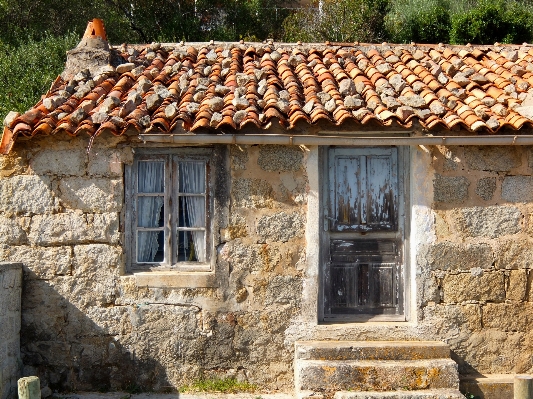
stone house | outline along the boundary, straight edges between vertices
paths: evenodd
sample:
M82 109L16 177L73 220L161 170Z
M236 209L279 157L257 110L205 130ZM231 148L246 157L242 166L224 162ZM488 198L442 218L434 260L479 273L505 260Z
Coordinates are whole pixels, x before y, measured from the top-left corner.
M163 390L204 378L236 377L266 390L292 391L296 382L300 398L306 390L333 395L326 387L324 369L294 363L296 341L301 361L321 344L353 349L355 342L391 341L416 348L423 341L440 341L451 347L451 356L436 369L450 372L450 388L457 390L457 366L460 375L533 373L532 301L533 181L533 46L491 46L241 43L192 43L110 46L94 20L77 48L69 52L66 69L34 108L21 115L11 112L4 122L0 161L0 260L24 263L21 346L24 375L36 375L53 390L116 390L132 388ZM426 367L409 371L407 379L374 386L362 377L347 388L364 390L441 388ZM420 353L412 349L411 365ZM436 343L428 353L441 351Z

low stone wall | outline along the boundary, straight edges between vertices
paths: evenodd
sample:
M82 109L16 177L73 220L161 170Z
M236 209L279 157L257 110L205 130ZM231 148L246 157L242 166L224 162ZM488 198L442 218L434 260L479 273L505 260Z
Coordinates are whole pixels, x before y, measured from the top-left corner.
M20 371L20 341L21 319L21 299L22 277L22 264L18 263L0 263L0 399L16 398L17 381Z

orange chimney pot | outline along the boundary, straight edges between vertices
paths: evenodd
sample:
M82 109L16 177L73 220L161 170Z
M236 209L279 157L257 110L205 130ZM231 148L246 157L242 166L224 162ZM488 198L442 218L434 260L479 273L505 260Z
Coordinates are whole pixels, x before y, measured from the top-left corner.
M89 21L85 32L83 36L83 38L94 38L98 37L106 41L107 41L107 37L105 29L103 20L99 19L94 19L90 21Z

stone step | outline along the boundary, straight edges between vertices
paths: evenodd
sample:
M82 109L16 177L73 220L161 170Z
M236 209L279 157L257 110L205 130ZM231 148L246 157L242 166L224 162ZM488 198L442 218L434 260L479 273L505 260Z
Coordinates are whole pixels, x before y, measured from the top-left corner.
M459 390L451 389L435 389L433 390L411 391L378 392L350 392L344 391L338 392L334 395L334 399L409 399L465 399L465 397ZM503 397L499 399L505 398Z
M450 358L450 349L446 343L435 341L300 341L295 343L295 359L301 359L310 360L314 359L319 360L413 360L446 358Z
M481 399L496 399L513 398L514 394L514 374L487 374L480 376L473 376L469 375L461 376L460 383L460 388L462 392L471 394Z
M452 359L396 360L379 361L375 360L329 360L325 361L300 359L295 362L295 383L297 392L308 391L321 392L354 391L381 391L414 390L446 388L459 389L459 380L457 370L457 365Z

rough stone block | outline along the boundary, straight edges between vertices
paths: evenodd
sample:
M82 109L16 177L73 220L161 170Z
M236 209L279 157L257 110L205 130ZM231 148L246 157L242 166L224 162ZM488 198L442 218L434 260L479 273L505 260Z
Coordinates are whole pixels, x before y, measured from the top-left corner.
M260 147L258 161L257 161L260 168L266 171L297 171L302 168L303 152L299 147L292 146L272 145L265 145Z
M84 320L84 324L87 323L87 327L83 327L84 329L91 330L97 330L103 334L115 336L124 335L130 333L132 328L130 318L130 308L125 306L117 306L115 307L106 308L96 307L92 307L88 308L85 314L88 320Z
M490 245L486 244L461 244L444 241L435 244L425 245L421 247L417 256L419 267L424 269L439 270L467 270L473 268L478 268L487 269L491 267L493 263L493 254Z
M267 181L259 179L236 179L233 183L232 191L233 207L256 208L269 208L273 207L274 197L272 186Z
M10 246L8 247L0 247L0 261L14 261L23 263L26 269L26 277L32 279L36 278L45 279L49 279L56 275L67 275L71 274L72 256L72 249L69 247L41 247L19 246Z
M27 240L26 234L17 222L16 220L0 216L0 244L17 245L24 244Z
M78 149L53 150L47 149L41 151L34 155L30 162L30 166L34 173L39 175L43 174L66 175L73 175L80 176L85 174L86 170L85 164L86 164L87 155L85 149Z
M466 162L469 168L474 170L495 171L508 171L514 168L521 166L521 160L520 151L513 147L507 146L480 146L478 147L473 146L469 147L465 147L465 154Z
M294 305L299 302L302 289L302 282L300 278L289 276L276 276L270 280L266 292L265 303L266 305L277 304L290 304Z
M122 248L101 244L93 244L89 245L78 245L74 247L73 272L73 277L82 277L92 279L103 279L111 277L113 275L118 276L120 271L123 267L122 252Z
M487 178L482 178L478 180L476 187L476 194L483 199L487 201L492 200L493 196L496 189L496 177L485 177Z
M505 300L505 287L504 274L497 271L495 272L485 272L480 275L472 275L471 273L449 274L444 277L443 282L444 303L459 303L467 301L485 301L500 302Z
M456 229L466 236L471 237L485 237L496 238L504 235L517 234L521 229L522 214L516 207L496 206L489 206L487 207L475 207L463 208L454 212L452 216L458 225Z
M510 269L533 268L533 248L531 242L522 238L523 239L503 240L498 243L498 247L496 251L495 250L496 256L495 267L501 269Z
M123 168L124 164L131 164L133 161L133 155L132 151L128 149L120 150L98 148L91 151L88 155L88 161L87 168L89 176L100 176L121 177L123 174Z
M232 169L238 170L242 170L246 169L246 165L249 159L248 152L248 148L245 146L239 146L235 145L230 148L231 165Z
M508 285L506 291L506 299L514 301L523 301L526 299L527 289L528 272L524 268L519 270L512 270L509 272Z
M116 179L94 178L84 178L74 177L61 179L59 183L60 199L65 206L74 210L80 210L86 212L118 212L122 209L123 195L123 185L121 180Z
M57 209L57 201L54 197L51 187L51 183L50 178L46 176L24 175L19 175L10 178L0 179L0 208L6 215L15 214L38 214L49 213Z
M237 240L235 240L225 245L221 253L223 259L229 261L233 271L243 271L256 272L262 270L271 260L266 252L261 245L248 245Z
M505 303L487 303L483 308L483 313L482 320L485 328L493 328L500 331L511 331L526 332L530 331L533 326L533 304L527 302L518 304L516 303L511 304Z
M114 244L118 243L119 237L119 229L118 215L115 213L93 214L84 214L80 212L71 212L59 214L34 216L31 221L29 239L32 244L45 246L50 245L62 245L98 242Z
M455 203L463 203L468 197L468 187L470 183L466 177L462 176L453 176L453 177L436 174L434 182L434 202Z
M291 213L281 212L276 214L262 217L257 224L257 233L265 242L278 241L285 242L293 238L302 236L305 223L302 215L298 213Z
M503 181L502 186L502 198L507 201L512 202L529 202L533 201L533 176L506 176Z
M475 304L462 305L438 304L437 305L424 307L424 322L430 325L432 330L444 333L450 333L450 326L452 325L461 330L461 334L469 334L473 331L478 331L482 329L483 325L481 322L481 305ZM454 327L453 331L454 335L457 331Z

